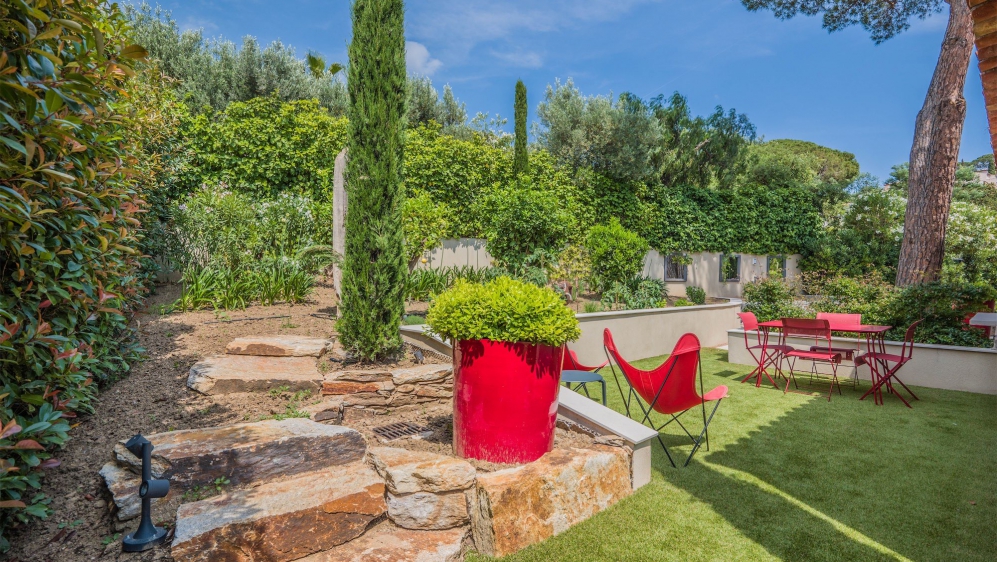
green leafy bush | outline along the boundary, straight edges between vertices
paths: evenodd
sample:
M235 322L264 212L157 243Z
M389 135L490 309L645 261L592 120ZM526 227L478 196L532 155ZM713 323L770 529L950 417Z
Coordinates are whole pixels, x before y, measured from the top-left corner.
M705 304L706 300L706 294L705 290L700 287L696 286L686 286L686 294L688 298L693 304L697 305L701 305Z
M487 240L488 250L498 263L512 269L520 268L528 258L539 250L558 251L563 247L573 231L575 223L570 208L556 192L535 187L528 178L524 178L520 185L505 187L496 186L478 203L484 224L484 236Z
M622 227L618 219L613 217L607 225L598 225L591 228L588 233L585 242L592 264L592 274L601 290L606 290L615 283L626 283L638 275L643 267L643 259L649 247L647 241L639 235Z
M434 333L453 341L480 339L511 342L525 342L555 346L560 346L579 337L580 331L575 315L552 289L540 287L506 277L500 277L485 284L479 284L459 281L450 289L438 295L428 311L426 322Z
M11 522L48 514L47 499L40 489L40 470L59 465L50 453L67 441L66 419L78 411L90 412L98 384L122 375L140 354L127 321L145 293L149 262L142 257L143 237L154 232L146 201L159 168L159 140L170 136L167 117L134 97L131 60L145 56L144 48L127 44L125 24L116 4L81 0L74 2L5 2L0 7L0 201L0 423L0 545L5 550L4 531ZM158 87L147 75L148 91Z
M997 294L994 288L979 284L960 284L936 282L927 284L908 286L896 292L892 299L884 303L882 314L886 324L895 328L886 334L889 339L902 340L908 326L922 317L924 321L915 332L915 342L963 346L989 347L990 343L983 335L983 330L965 325L964 320L968 314L988 309L987 302L993 300Z
M446 204L434 202L428 192L420 192L407 198L402 205L402 219L405 238L405 249L410 271L414 268L425 253L438 247L449 227L448 218L451 212Z
M604 307L611 309L624 308L630 310L661 308L667 306L667 287L663 281L655 279L636 276L625 282L614 282L602 295L602 303Z
M800 306L796 304L796 290L792 284L780 278L773 278L769 277L756 280L745 284L743 288L743 304L742 309L747 312L753 312L760 322L768 321L786 317L805 317L806 311Z
M690 301L683 298L680 298L675 301L674 306L677 307L684 307L693 306L697 303Z

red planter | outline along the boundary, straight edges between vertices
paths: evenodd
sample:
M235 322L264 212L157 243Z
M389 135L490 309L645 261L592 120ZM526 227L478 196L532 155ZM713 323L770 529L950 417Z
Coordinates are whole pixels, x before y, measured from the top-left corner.
M524 343L512 343L487 340L462 340L454 348L454 446L457 456L501 463L532 462L553 448L557 411L557 399L563 348Z

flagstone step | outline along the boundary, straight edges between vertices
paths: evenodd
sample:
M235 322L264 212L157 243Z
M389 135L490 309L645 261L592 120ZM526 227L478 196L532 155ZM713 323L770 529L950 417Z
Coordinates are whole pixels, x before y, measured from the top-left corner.
M226 354L258 356L291 357L319 357L331 350L333 343L330 339L316 337L289 335L244 337L234 339L226 348Z
M155 478L168 478L177 486L184 488L212 483L219 477L227 478L232 484L256 482L275 477L292 475L355 462L363 459L367 444L359 432L348 427L323 424L301 418L291 418L200 429L175 431L145 436L153 443L152 470ZM115 445L114 453L118 463L137 472L140 468L140 460L126 449L122 441Z
M402 529L386 521L370 529L359 538L331 549L302 558L299 562L458 562L463 560L468 527L461 527L447 530L425 531Z
M203 394L214 395L241 392L267 391L275 388L286 387L291 391L310 390L317 393L322 387L323 377L318 370L316 357L275 357L227 354L208 357L198 362L190 368L187 383L188 387Z
M365 462L356 463L313 472L229 493L181 506L177 513L176 530L171 549L173 558L178 562L287 562L338 546L364 534L370 524L383 516L386 510L383 480Z

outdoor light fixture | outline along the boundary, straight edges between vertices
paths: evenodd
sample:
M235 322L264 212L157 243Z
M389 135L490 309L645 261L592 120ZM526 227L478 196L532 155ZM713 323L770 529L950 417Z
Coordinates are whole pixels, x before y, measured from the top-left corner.
M125 446L132 454L141 459L142 463L142 479L138 494L142 500L141 521L137 531L124 537L122 547L124 552L138 552L147 550L163 542L166 538L166 530L161 527L154 527L151 518L151 498L163 498L169 493L170 485L169 480L163 479L151 479L151 453L154 447L151 442L138 433L126 442Z

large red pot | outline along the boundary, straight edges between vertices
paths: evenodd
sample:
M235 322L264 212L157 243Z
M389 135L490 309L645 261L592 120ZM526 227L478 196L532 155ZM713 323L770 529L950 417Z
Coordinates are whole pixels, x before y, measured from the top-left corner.
M461 340L454 348L454 448L457 456L501 463L532 462L551 450L553 446L558 403L557 399L563 348L525 343L512 343L487 340Z

